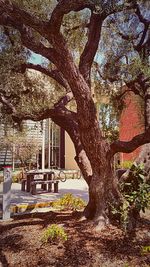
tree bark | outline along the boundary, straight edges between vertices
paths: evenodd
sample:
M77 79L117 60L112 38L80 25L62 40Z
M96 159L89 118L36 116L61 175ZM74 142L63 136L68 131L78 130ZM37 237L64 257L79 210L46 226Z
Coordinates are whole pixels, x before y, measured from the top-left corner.
M92 168L89 160L84 150L83 149L75 156L75 160L81 171L84 178L88 185L89 187L91 182L92 176Z
M87 206L84 211L84 215L86 218L94 220L95 228L96 231L100 231L104 229L109 223L109 209L110 203L112 204L120 202L120 197L121 197L118 189L118 185L116 177L114 171L111 158L109 157L110 151L107 142L103 142L103 144L101 147L102 151L101 152L101 160L96 162L90 161L92 166L93 165L94 165L93 169L93 173L89 187L89 201Z

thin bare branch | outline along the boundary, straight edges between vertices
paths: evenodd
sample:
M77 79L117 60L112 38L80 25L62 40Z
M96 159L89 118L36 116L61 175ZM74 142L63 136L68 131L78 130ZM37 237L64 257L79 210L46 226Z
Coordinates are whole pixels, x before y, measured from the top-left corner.
M54 105L56 108L63 107L67 105L73 98L73 93L71 92L69 92L64 96L55 104Z
M150 20L149 20L142 15L140 8L137 2L135 4L136 9L135 13L139 19L140 22L144 24L144 28L141 38L139 42L135 47L136 50L139 51L141 50L145 40L150 24Z
M9 109L10 113L16 113L16 109L14 105L9 101L11 100L7 99L0 91L0 102Z
M149 25L145 25L145 27L142 34L141 38L139 42L135 47L134 45L135 50L140 51L141 50L143 45L146 38L149 27Z
M136 12L135 12L138 17L141 23L142 22L144 24L146 25L144 26L149 25L150 25L150 20L149 20L145 18L144 17L141 12L140 8L137 2L134 4L134 5L136 9Z
M4 27L4 33L8 38L12 46L14 46L14 42L15 43L11 36L8 28L6 27Z
M130 89L126 89L126 90L122 92L122 93L115 96L116 100L120 100L126 93L134 91Z
M128 87L129 88L136 94L137 94L143 98L144 94L145 96L146 91L150 86L150 77L145 78L145 77L144 73L141 72L135 79L129 82L126 82L126 84Z

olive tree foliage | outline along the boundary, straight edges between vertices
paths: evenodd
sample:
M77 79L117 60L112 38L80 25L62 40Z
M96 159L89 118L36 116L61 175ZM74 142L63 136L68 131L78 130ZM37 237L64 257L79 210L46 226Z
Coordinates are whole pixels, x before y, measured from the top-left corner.
M2 105L0 106L1 110L1 123L6 123L6 121L14 125L11 115L13 105L17 113L25 113L32 114L33 111L38 112L46 108L52 107L55 102L65 93L65 90L54 81L45 74L38 71L30 70L25 71L24 66L29 60L32 56L32 52L24 47L21 43L20 37L17 31L13 29L6 27L1 27L0 30L0 88L0 93L1 101ZM50 62L49 67L50 69Z
M86 218L93 218L99 230L108 224L108 203L113 202L121 203L122 200L111 163L114 155L118 152L130 153L139 146L150 142L149 110L149 75L146 71L149 65L150 18L148 1L124 0L80 0L40 1L34 1L0 0L0 23L2 31L10 45L6 47L15 53L11 63L11 71L14 76L14 87L8 86L12 79L4 78L6 86L1 85L0 92L0 101L15 122L19 123L23 120L31 119L36 121L49 118L68 132L74 144L76 153L76 161L81 170L83 175L89 186L89 201L84 213ZM103 95L107 95L116 101L116 108L120 103L120 99L130 90L143 97L145 112L145 131L128 142L119 140L111 141L104 137L97 116L96 103ZM42 65L29 62L28 58L31 51L44 57L47 61ZM33 74L33 70L40 72L50 80L49 87L40 77ZM73 110L68 106L73 100L76 106ZM128 85L125 90L120 89L120 83ZM14 50L17 44L21 49L19 53ZM3 53L5 53L5 45L3 45ZM12 95L17 91L17 96ZM29 75L29 69L32 70ZM16 86L18 81L20 85Z

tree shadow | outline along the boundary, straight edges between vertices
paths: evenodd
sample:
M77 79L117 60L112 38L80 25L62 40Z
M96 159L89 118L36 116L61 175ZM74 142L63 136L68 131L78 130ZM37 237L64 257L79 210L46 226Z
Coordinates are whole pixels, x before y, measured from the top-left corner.
M34 225L43 224L43 222L39 220L32 220L34 221L26 220L27 221L22 220L24 221L14 222L9 223L11 224L6 224L0 225L0 232L2 233L8 230L10 230L17 227L30 225Z
M102 266L101 261L105 263L108 259L113 261L117 260L118 261L123 259L138 258L139 262L139 266L143 266L143 261L148 264L150 264L149 260L147 255L141 255L141 248L149 245L149 237L145 235L142 236L141 239L135 238L125 238L123 232L118 228L114 226L99 234L93 232L93 229L91 225L91 221L85 221L81 222L79 219L82 213L80 212L55 212L52 211L48 212L39 212L31 214L26 214L18 215L14 217L14 221L8 224L4 225L0 225L0 229L4 232L10 229L21 226L32 225L40 225L43 229L49 225L53 223L60 224L64 227L66 232L68 236L68 240L63 244L64 251L63 256L58 254L56 257L56 263L54 266L58 267L71 266L73 267L80 266L93 266L97 257L98 261L97 266ZM6 243L6 246L12 248L14 252L22 248L24 244L21 241L22 236L9 235L4 237L1 243ZM137 231L144 231L148 232L149 220L147 219L141 219L139 222ZM3 257L3 262L7 264L4 254ZM54 245L48 243L49 249ZM56 249L59 250L59 246L56 246ZM9 241L9 239L13 239L13 242ZM45 265L47 260L45 259ZM94 247L89 247L94 245ZM45 248L43 245L43 249ZM72 264L70 265L70 261Z
M10 234L4 237L1 237L1 242L0 247L3 247L3 249L7 248L8 250L10 247L11 251L13 251L14 252L22 250L23 246L22 240L23 236L19 234Z
M0 248L0 266L4 267L8 267L9 265L6 257Z
M14 253L18 252L19 251L23 250L23 248L25 245L22 241L23 236L19 234L8 234L7 236L1 237L0 246L0 263L1 263L3 267L8 267L9 265L9 264L4 252L5 250L9 250Z
M146 264L150 264L150 259L148 255L142 255L142 248L146 246L149 246L150 242L150 238L145 236L143 236L140 240L136 237L131 237L125 238L123 231L121 234L121 230L116 228L115 232L109 229L99 234L93 234L93 231L91 231L90 223L83 223L78 222L74 226L74 230L78 233L78 237L80 241L79 247L79 251L86 253L85 252L85 245L87 242L91 242L95 245L95 249L100 252L99 253L103 255L104 258L109 258L113 260L117 259L120 260L123 258L131 258L136 257L140 259L142 264L143 260ZM148 230L147 225L143 225L144 230ZM70 243L70 246L75 246L74 245L72 240L72 245ZM146 223L149 223L149 220L146 220ZM87 230L88 226L88 224L89 224L89 231ZM136 229L140 231L140 228ZM78 257L80 257L80 254L78 254ZM139 265L139 266L143 266L144 265ZM67 254L67 250L66 248L66 252Z

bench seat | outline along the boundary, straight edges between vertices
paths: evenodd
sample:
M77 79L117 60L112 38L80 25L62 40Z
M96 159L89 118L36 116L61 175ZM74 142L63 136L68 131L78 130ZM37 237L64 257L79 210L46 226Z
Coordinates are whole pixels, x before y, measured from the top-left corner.
M44 180L46 181L40 180L35 180L31 182L31 194L35 195L36 193L36 185L40 184L43 185L48 185L48 192L51 192L52 190L52 184L54 184L54 193L58 193L58 186L59 180Z
M26 180L25 178L21 180L21 191L26 191L27 179ZM38 181L39 182L44 180L38 178L33 181Z

